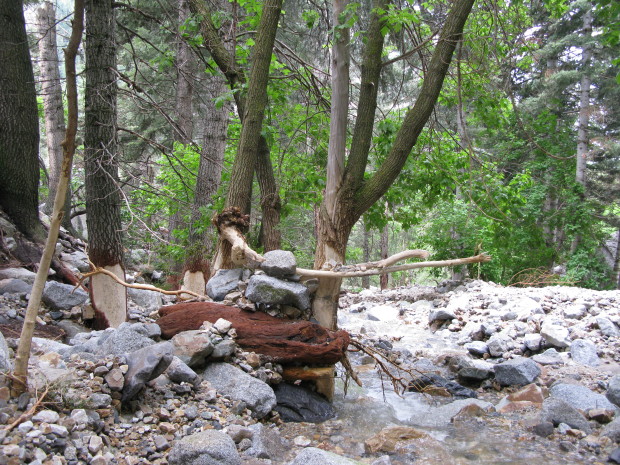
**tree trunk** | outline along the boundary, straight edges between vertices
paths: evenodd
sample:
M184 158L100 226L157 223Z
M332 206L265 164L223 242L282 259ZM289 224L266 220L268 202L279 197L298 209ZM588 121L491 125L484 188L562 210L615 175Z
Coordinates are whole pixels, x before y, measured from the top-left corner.
M616 252L615 255L613 270L614 275L617 289L620 289L620 228L617 232Z
M14 391L18 394L27 390L27 383L28 364L33 334L42 296L50 265L52 261L64 211L64 205L69 184L73 157L75 152L78 117L78 105L75 60L83 30L84 6L83 0L76 0L71 39L65 51L65 67L67 78L68 126L65 139L61 142L64 153L59 181L56 191L56 196L46 243L37 272L26 312L17 350L14 374Z
M122 267L123 251L121 239L120 197L118 190L118 160L116 130L116 88L115 71L116 65L114 33L115 29L115 15L111 1L86 0L86 34L85 49L86 65L84 162L85 166L85 189L89 243L89 257L94 265L108 269L124 280L124 271ZM90 287L91 299L96 310L98 325L102 327L112 326L116 327L126 320L126 289L107 276L100 274L91 277Z
M387 223L383 228L381 233L380 244L380 258L385 260L388 256L389 248L389 226ZM386 272L380 275L380 289L385 290L388 288L389 276Z
M279 228L281 204L277 186L270 158L270 151L265 137L261 136L259 142L256 172L261 194L262 228L261 241L265 252L280 249L281 245L281 234Z
M262 18L259 25L253 50L251 71L248 81L248 89L243 110L242 126L238 151L233 166L226 203L227 207L234 206L239 207L244 214L249 212L254 171L256 166L258 148L260 143L262 123L267 103L267 86L272 52L283 0L266 0L263 4Z
M63 158L63 150L61 144L65 136L65 125L61 83L59 69L59 60L57 50L55 9L51 1L44 1L37 11L37 24L41 89L44 104L46 139L49 169L49 194L46 201L45 212L50 216L53 210L55 196L61 173ZM64 204L63 226L68 230L72 229L70 213L71 205L70 184Z
M229 104L217 109L214 99L226 92L225 82L218 76L212 76L209 81L204 106L205 123L203 145L201 154L192 210L192 217L190 225L190 253L185 264L183 288L201 295L205 295L205 285L210 273L209 261L214 252L215 234L215 228L209 222L209 226L200 231L196 229L196 224L204 214L204 210L210 205L220 185L227 136Z
M39 161L38 159L39 139L38 114L34 78L25 26L22 0L8 0L3 3L3 10L0 18L0 104L0 206L10 217L21 232L35 241L42 241L45 236L44 230L39 220L38 209Z
M583 198L585 198L586 182L586 171L589 139L588 133L590 106L590 90L591 86L590 65L592 54L591 44L587 43L583 46L582 53L582 74L580 86L580 96L579 107L576 164L576 170L575 181L583 187ZM584 13L583 22L583 34L587 41L590 39L592 32L592 11L588 10ZM581 239L581 235L577 234L571 245L571 253L575 252Z
M364 224L363 237L363 262L370 262L370 229L366 227L366 224ZM362 287L367 290L370 286L370 276L362 276Z

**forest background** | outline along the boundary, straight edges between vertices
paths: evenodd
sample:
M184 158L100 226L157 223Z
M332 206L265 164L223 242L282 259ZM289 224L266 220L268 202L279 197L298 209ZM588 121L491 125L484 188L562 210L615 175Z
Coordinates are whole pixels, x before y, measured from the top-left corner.
M353 228L346 250L346 262L368 262L405 249L428 249L435 260L489 253L494 261L452 271L453 278L472 276L500 283L565 283L600 289L620 286L620 138L620 67L620 6L614 1L475 1L453 55L439 98L394 184L364 212ZM112 226L129 258L179 276L188 269L206 271L216 249L217 235L210 218L225 207L243 134L244 117L252 102L252 64L258 61L264 7L275 2L129 0L125 2L86 2L86 48L90 15L103 14L111 38L112 61L101 66L112 76L106 88L114 87L110 138L115 148L106 147L107 161L89 159L89 112L98 111L92 101L80 102L78 141L67 204L65 227L86 238L87 180L98 173L113 184L97 198L113 199L119 221L102 214L87 226L91 233ZM300 266L313 267L323 198L328 190L328 165L335 101L332 66L335 45L344 42L350 55L349 102L343 106L345 122L354 123L363 105L365 52L373 16L379 16L383 41L378 67L381 77L364 179L369 180L385 164L404 119L419 97L452 2L430 0L419 2L332 2L294 0L283 3L272 48L268 49L265 99L253 188L243 208L251 215L247 240L259 252L280 248L294 252ZM62 155L54 151L64 137L65 108L62 51L69 37L73 4L60 1L26 2L24 9L38 105L34 107L40 143L36 147L36 201L50 214ZM444 270L392 274L394 286L446 275ZM88 93L88 51L77 59L80 98ZM24 168L27 155L1 150L0 163ZM341 131L346 156L354 143L352 123ZM21 109L4 107L0 113L19 121ZM368 287L371 278L360 278L348 285ZM22 230L35 238L38 228L24 224ZM107 4L108 10L99 13L91 3ZM218 52L231 59L229 68L218 59ZM23 152L30 144L12 143ZM12 202L2 195L3 209Z

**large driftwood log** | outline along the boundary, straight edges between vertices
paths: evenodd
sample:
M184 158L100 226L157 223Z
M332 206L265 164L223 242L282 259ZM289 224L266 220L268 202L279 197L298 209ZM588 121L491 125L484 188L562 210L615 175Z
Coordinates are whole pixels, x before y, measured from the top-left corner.
M276 363L320 366L321 365L332 365L341 360L349 344L349 334L345 331L331 331L317 324L306 321L292 320L288 321L270 316L262 312L247 312L237 308L209 302L190 302L160 308L161 317L157 322L161 329L163 338L170 338L182 331L199 329L204 321L216 322L221 317L231 322L237 333L236 341L243 349L270 356Z

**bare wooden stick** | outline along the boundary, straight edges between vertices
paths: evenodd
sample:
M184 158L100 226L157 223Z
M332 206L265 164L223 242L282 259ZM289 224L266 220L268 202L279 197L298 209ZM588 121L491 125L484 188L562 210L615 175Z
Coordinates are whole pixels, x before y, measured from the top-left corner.
M244 237L236 227L232 226L221 226L219 230L221 237L227 240L232 246L232 250L231 257L232 261L235 265L248 267L249 268L258 268L265 259L259 254L249 247Z
M12 423L5 428L4 429L7 433L26 420L33 415L42 403L46 396L49 390L49 386L48 386L42 396L40 396L32 407L28 411L24 413L20 416Z
M87 278L97 274L104 274L110 277L118 283L126 287L131 288L154 291L167 295L175 295L180 297L181 295L186 294L191 296L200 300L206 300L205 296L200 295L191 291L185 290L169 291L158 288L155 286L144 284L131 284L124 281L110 271L100 267L94 267L91 262L91 265L94 269L90 272L81 275L80 284Z
M365 263L353 265L354 267L364 271L363 268L382 268L387 267L393 264L406 259L411 258L415 258L426 259L431 255L428 251L417 249L412 250L406 250L398 253L379 261Z
M360 271L334 271L316 270L297 268L295 273L304 277L314 277L318 278L325 277L340 277L344 278L377 275L384 273L390 273L400 271L430 267L447 267L467 264L487 262L491 260L491 256L485 253L470 257L456 259L437 261L418 262L383 268ZM390 260L390 256L385 260Z

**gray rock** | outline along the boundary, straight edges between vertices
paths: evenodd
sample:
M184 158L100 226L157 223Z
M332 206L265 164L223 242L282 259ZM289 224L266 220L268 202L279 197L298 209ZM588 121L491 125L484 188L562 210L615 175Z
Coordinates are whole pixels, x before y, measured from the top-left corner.
M618 410L604 395L595 393L586 387L579 385L563 383L557 383L550 388L550 396L564 400L574 407L581 410L586 411L597 408L614 410Z
M132 352L130 357L128 357L128 370L125 376L125 381L122 393L122 400L127 401L133 399L140 391L144 387L146 383L164 373L172 361L173 357L173 345L169 342L161 342Z
M559 353L556 349L550 348L541 354L537 354L532 357L532 360L542 365L554 365L563 364L564 361Z
M243 269L221 269L216 272L214 276L210 278L206 285L206 289L207 295L216 301L222 301L228 293L236 289L239 281L242 277Z
M193 368L205 366L207 357L211 355L214 349L208 332L201 330L191 330L179 333L172 338L171 342L174 348L174 355L180 359L184 363Z
M594 367L600 365L600 360L597 353L597 348L595 344L589 340L577 339L572 342L570 348L570 353L573 360L578 363L585 365Z
M231 356L235 353L236 343L232 340L228 339L222 341L214 346L213 352L210 354L210 359L214 361L220 361L225 359Z
M108 337L101 343L94 353L101 355L109 355L107 354L120 355L130 353L154 344L154 341L140 333L142 326L138 325L134 326L128 323L122 323L116 330L112 331Z
M31 292L33 286L20 279L13 278L9 278L0 280L0 295L4 293L25 295Z
M246 406L251 410L254 417L259 419L265 417L276 405L276 397L272 388L265 383L257 379L252 377L241 370L231 365L224 363L215 363L209 365L200 375L206 380L218 391L224 395L228 395L234 400L245 402Z
M555 323L554 321L545 320L540 331L541 335L549 345L558 348L565 348L570 346L569 332L567 328Z
M601 316L596 319L596 321L598 326L602 334L609 337L620 337L620 329L608 318Z
M296 266L296 259L292 252L281 250L274 250L266 253L262 256L266 259L261 265L261 269L268 275L278 278L285 278L295 274Z
M54 340L45 338L33 337L32 340L32 347L31 351L43 353L55 352L59 354L63 354L70 346Z
M132 288L128 288L128 295L131 300L138 306L150 312L157 310L162 306L162 300L161 293L154 291L139 289Z
M485 342L481 341L473 341L464 345L465 349L467 349L470 354L478 356L483 356L489 352L489 347Z
M88 257L82 250L77 250L69 254L65 253L61 253L61 259L70 267L74 268L83 273L87 272L91 270L89 261Z
M241 459L233 441L227 434L216 430L205 430L205 431L187 436L178 441L176 441L167 458L169 465L241 465Z
M332 418L336 415L332 404L318 394L300 386L297 386L286 383L281 383L273 387L277 401L275 409L284 421L319 423Z
M525 321L534 314L545 314L540 304L535 300L526 296L518 296L509 302L504 309L509 313L514 313L515 315L513 319L517 319L520 321Z
M186 382L195 386L196 387L200 384L201 380L197 373L193 370L186 364L177 357L175 356L165 372L169 379L175 383L179 383Z
M429 324L438 321L452 320L456 317L455 313L451 310L446 308L440 308L430 312L429 317Z
M518 385L526 385L531 383L540 375L541 371L537 364L529 358L519 357L496 365L494 368L496 381L501 385L505 386Z
M512 349L514 345L513 341L506 336L498 334L494 334L487 342L489 352L492 357L501 357L505 353Z
M45 286L42 297L42 301L52 309L55 310L70 310L72 307L82 305L88 298L88 294L79 288L75 290L75 286L60 283L53 281L48 281Z
M480 360L471 360L463 363L462 367L458 370L458 376L463 379L468 380L475 380L479 381L484 380L489 378L493 375L494 369L494 365L490 363Z
M491 411L495 408L492 403L478 399L469 398L457 400L448 404L437 407L430 407L427 409L422 409L413 416L407 420L409 424L431 428L444 428L451 424L453 417L457 415L464 408L474 405L487 412Z
M361 462L355 461L318 448L311 447L307 447L300 452L288 465L361 465Z
M66 334L65 340L69 341L74 338L77 334L82 333L86 333L91 332L91 330L73 320L67 320L63 319L58 322L57 326L62 328Z
M586 418L575 408L568 402L558 398L550 397L543 401L541 416L542 421L547 421L552 423L556 426L563 422L573 428L581 430L588 433L592 430Z
M575 304L565 308L563 311L564 317L571 319L580 319L584 317L588 313L588 309L585 305L581 304Z
M0 269L0 280L11 279L18 279L27 283L31 285L33 284L36 276L36 273L33 272L24 268L7 268L3 269Z
M5 339L0 331L0 372L11 371L12 367L9 350L9 348Z
M615 375L617 376L612 377L608 384L606 395L607 399L614 404L620 408L620 375Z
M613 421L605 426L601 432L601 436L605 436L609 438L616 443L620 443L620 417L616 417Z
M285 440L281 437L277 428L269 428L259 422L248 427L252 434L252 446L245 451L245 455L258 458L275 460L283 458L287 451L287 445Z
M524 336L523 341L525 348L534 352L540 350L542 343L542 335L535 333L529 333Z
M302 284L285 281L272 277L264 275L255 275L250 278L245 294L247 298L256 303L260 303L268 305L292 305L302 310L306 310L310 308L310 294L308 288Z

